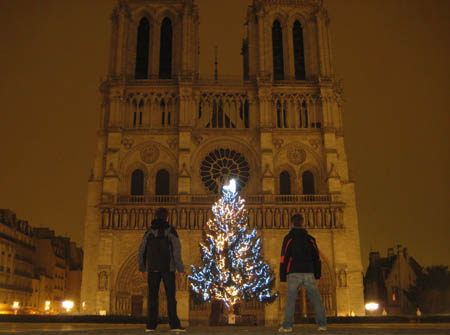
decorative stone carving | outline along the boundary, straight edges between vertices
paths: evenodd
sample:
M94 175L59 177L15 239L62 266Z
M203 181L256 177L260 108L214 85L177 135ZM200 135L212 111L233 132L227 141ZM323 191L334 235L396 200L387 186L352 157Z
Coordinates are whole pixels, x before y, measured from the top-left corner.
M338 284L340 288L343 288L347 287L347 274L345 270L343 269L341 269L338 274Z
M108 177L118 177L118 175L115 168L114 169L113 163L110 163L108 169L106 171L105 176Z
M266 164L265 169L263 173L263 177L273 177L273 174L270 168L269 164Z
M122 142L122 144L126 149L130 149L133 145L134 144L134 140L130 138L125 137L124 139L123 137L121 144Z
M199 146L203 140L203 137L201 136L193 136L192 139L195 145Z
M170 149L175 150L177 148L178 142L177 138L171 138L167 140L167 142L169 146Z
M284 142L283 140L279 139L274 139L273 142L274 147L278 150L280 149Z
M333 163L332 162L329 170L327 173L327 175L325 179L326 181L331 178L338 178L339 176L336 170L335 164Z
M98 273L98 290L100 291L104 291L108 289L108 275L107 271L102 271Z
M182 177L190 177L190 175L187 169L187 167L185 163L184 164L183 162L182 167L179 172L179 176Z
M140 154L142 161L148 164L151 164L157 161L160 153L158 148L154 145L149 145L141 150Z
M318 149L319 145L320 147L321 141L320 139L311 139L310 138L309 143L314 149Z
M250 142L250 143L252 146L252 147L256 148L258 145L258 141L257 137L251 137Z
M178 276L176 283L176 287L177 291L189 291L189 282L187 277L188 276L183 273L179 278Z
M293 164L298 165L302 163L306 160L306 152L301 147L297 146L292 146L288 149L287 156L289 161Z

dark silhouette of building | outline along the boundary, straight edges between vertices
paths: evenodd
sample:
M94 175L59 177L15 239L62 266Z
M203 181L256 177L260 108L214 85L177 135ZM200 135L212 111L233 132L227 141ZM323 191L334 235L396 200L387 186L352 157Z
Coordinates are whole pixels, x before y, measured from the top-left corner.
M408 255L407 248L402 248L398 244L396 253L393 248L388 248L386 257L380 257L380 252L371 252L369 255L369 265L364 278L365 303L374 302L379 304L379 310L372 312L375 314L386 314L391 315L410 314L415 312L414 307L405 295L405 291L415 284L416 277L421 268L414 258Z

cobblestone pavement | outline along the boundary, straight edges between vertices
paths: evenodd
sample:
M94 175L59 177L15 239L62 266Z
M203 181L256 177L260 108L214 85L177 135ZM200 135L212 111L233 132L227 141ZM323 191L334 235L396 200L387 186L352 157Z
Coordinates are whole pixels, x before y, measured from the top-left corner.
M44 334L51 335L67 334L70 335L129 335L146 334L144 325L108 324L68 324L18 323L0 323L0 335L5 334L15 334L38 335ZM437 334L442 335L450 335L450 324L411 324L331 324L327 332L318 332L314 325L301 325L295 326L292 334L302 334L309 335L313 334L342 335L395 335L433 335ZM259 335L278 334L278 329L273 327L189 327L186 333L200 335ZM162 325L157 329L156 334L173 334L166 325Z

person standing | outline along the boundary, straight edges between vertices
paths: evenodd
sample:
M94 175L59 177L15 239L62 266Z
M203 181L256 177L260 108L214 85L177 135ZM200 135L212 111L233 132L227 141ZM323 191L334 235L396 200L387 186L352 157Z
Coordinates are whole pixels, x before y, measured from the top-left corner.
M321 276L321 263L319 251L316 242L314 238L308 234L306 230L302 228L303 220L303 216L299 214L291 216L291 230L284 238L281 252L280 271L280 282L287 282L287 291L284 320L282 325L279 329L279 333L289 332L293 331L295 303L299 287L304 285L308 297L312 304L315 311L315 316L319 331L327 331L327 323L325 311L320 296L316 282Z
M147 280L148 286L148 315L146 332L151 332L155 331L158 324L158 306L159 290L161 279L163 282L167 299L169 324L172 331L181 332L186 331L181 326L180 321L177 315L175 294L176 288L175 272L178 271L177 276L181 277L184 271L184 267L181 256L181 245L175 228L171 227L167 220L169 211L165 208L158 208L155 214L156 218L152 221L151 226L144 235L139 248L138 257L138 262L139 270L144 280Z

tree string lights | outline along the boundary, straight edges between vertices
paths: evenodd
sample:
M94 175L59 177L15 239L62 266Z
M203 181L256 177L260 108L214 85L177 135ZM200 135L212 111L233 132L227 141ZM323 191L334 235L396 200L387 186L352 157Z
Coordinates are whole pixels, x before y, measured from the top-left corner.
M245 207L245 200L238 196L235 179L231 179L228 185L223 186L223 196L211 207L215 218L208 220L207 225L208 229L205 234L204 241L200 243L200 248L203 266L196 267L192 265L192 275L188 276L191 282L190 287L202 301L218 300L223 302L230 311L238 302L251 300L256 298L261 302L272 302L279 294L271 292L274 283L273 274L269 265L263 260L261 254L261 240L255 229L250 232L247 222L247 211Z

